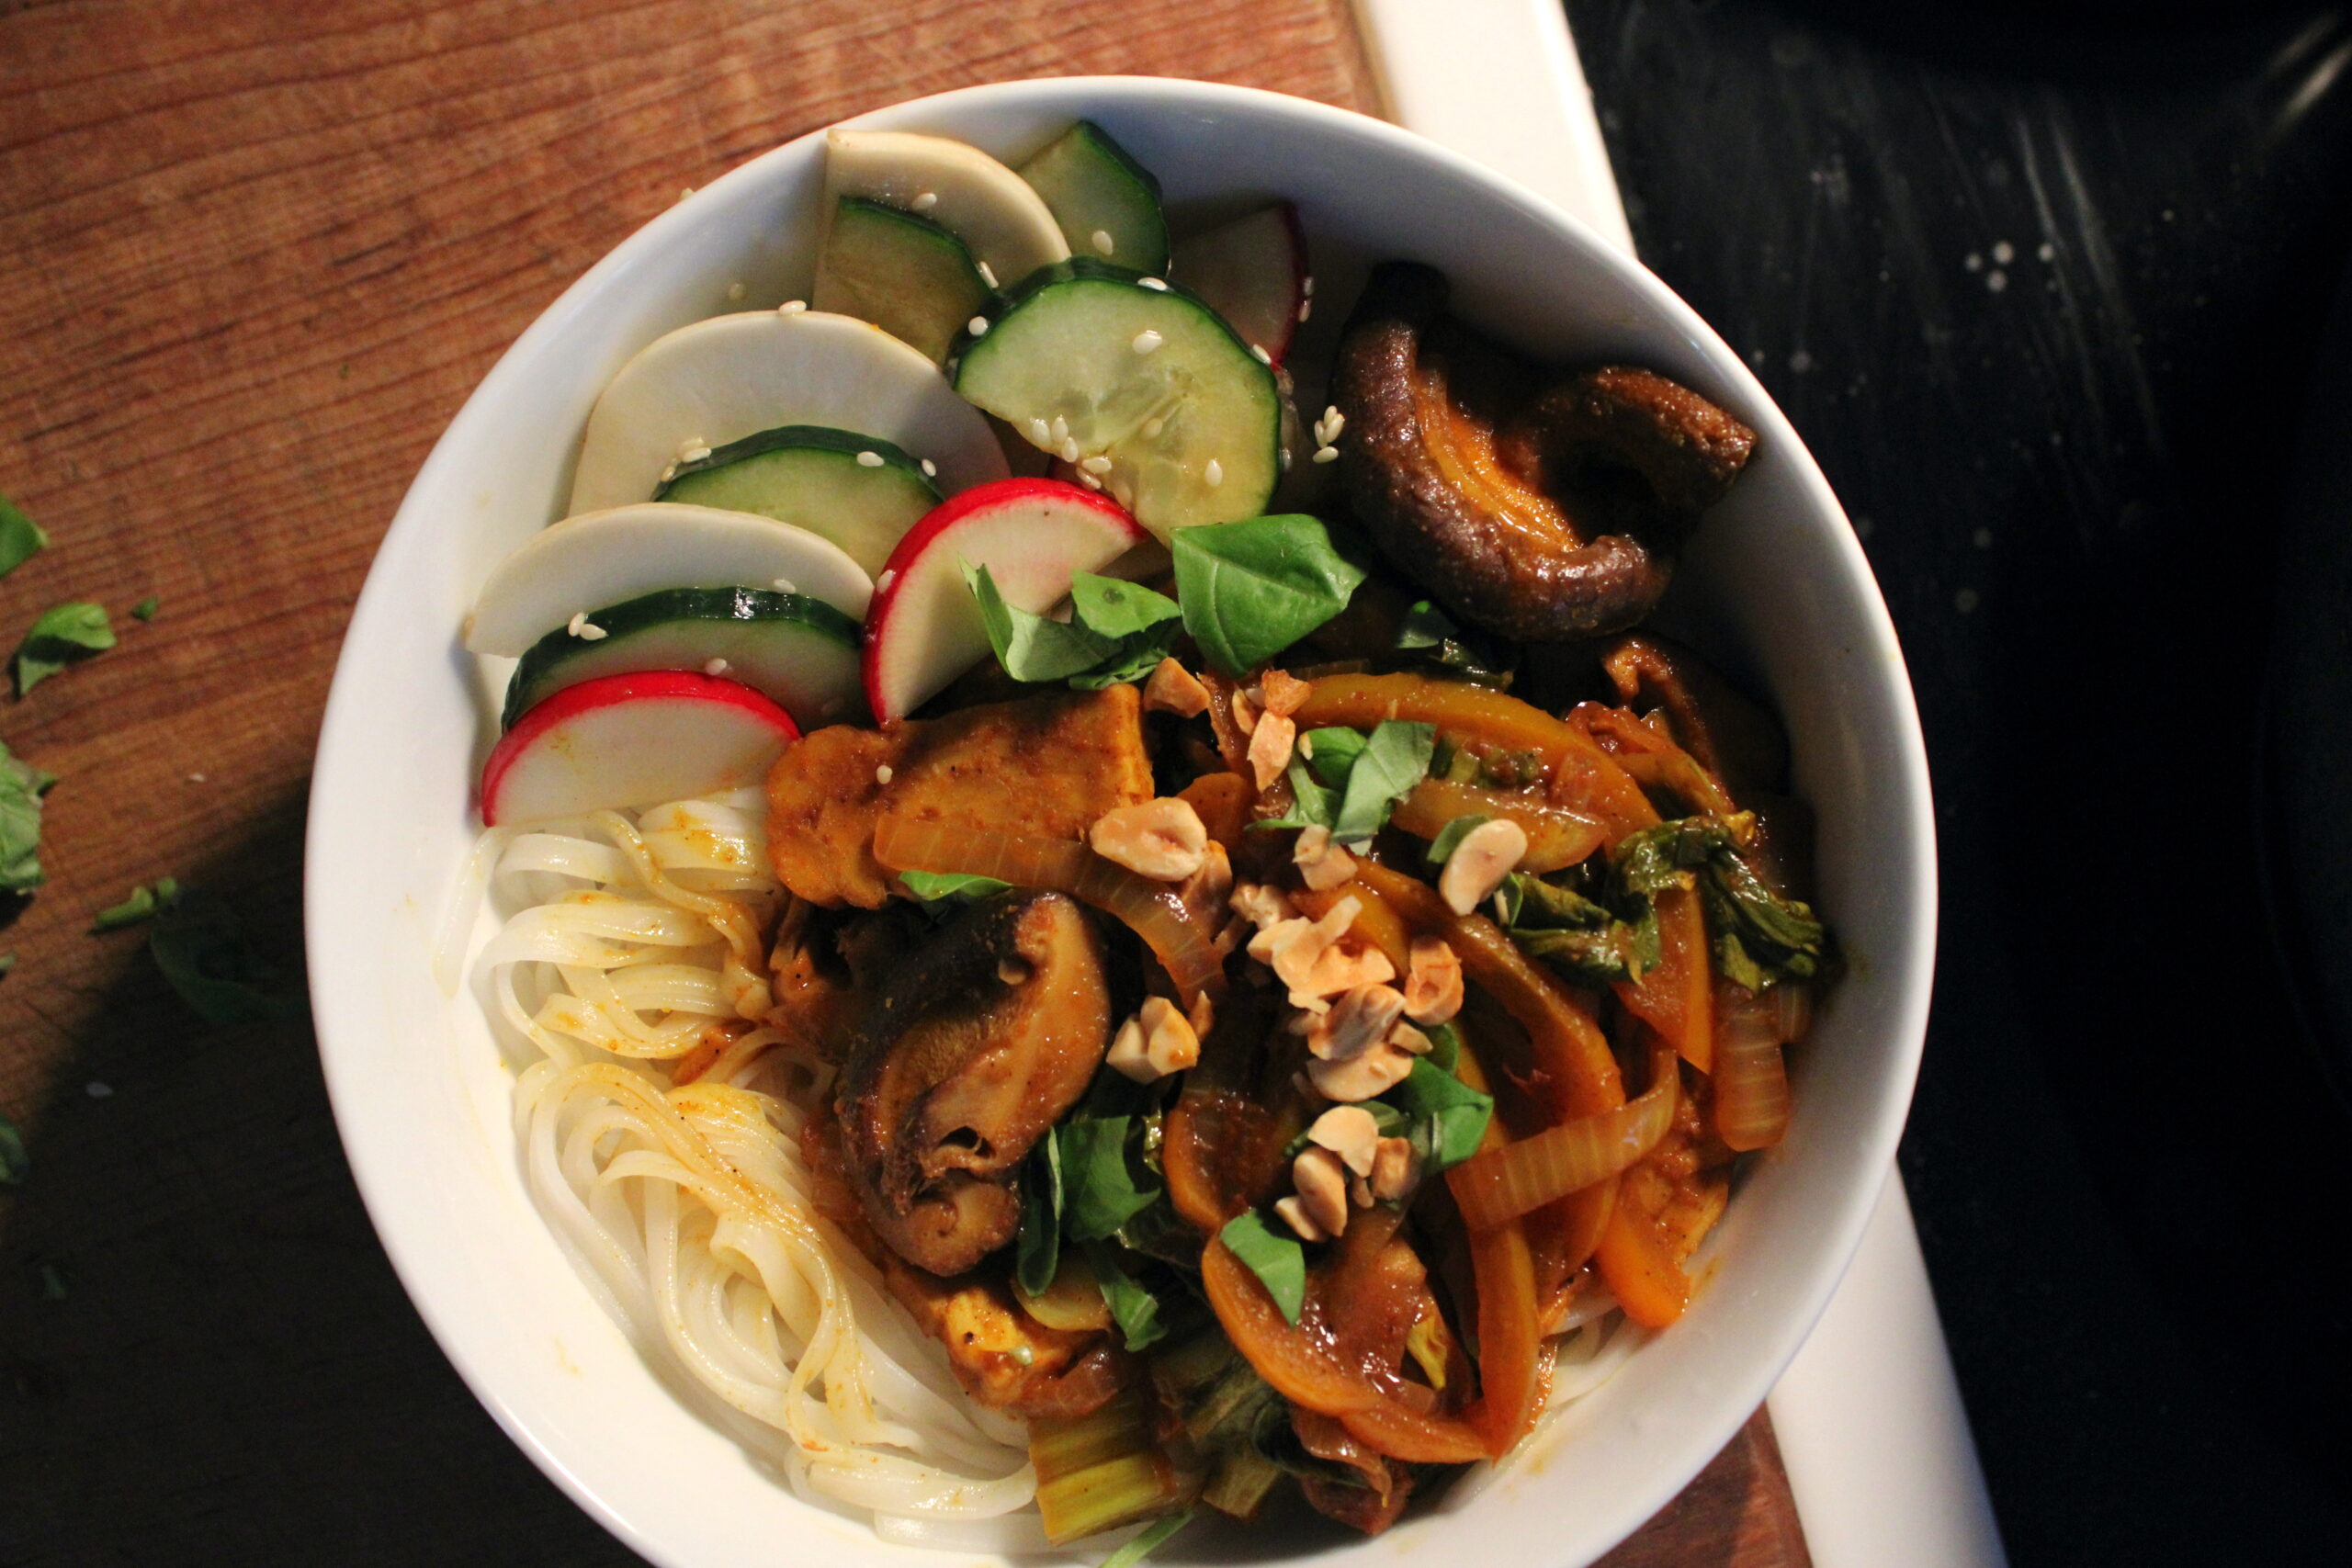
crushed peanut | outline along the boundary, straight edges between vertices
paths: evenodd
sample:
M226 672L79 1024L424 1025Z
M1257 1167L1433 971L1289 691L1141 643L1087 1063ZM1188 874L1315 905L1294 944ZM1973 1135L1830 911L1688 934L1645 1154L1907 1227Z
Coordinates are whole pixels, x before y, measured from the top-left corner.
M1338 1156L1326 1147L1311 1146L1295 1158L1292 1177L1302 1206L1316 1224L1329 1235L1343 1234L1350 1215L1345 1170Z
M1089 841L1095 852L1139 874L1159 881L1183 882L1200 870L1205 857L1206 830L1192 803L1177 797L1159 797L1103 813L1089 829Z
M1410 947L1408 977L1405 987L1406 1015L1419 1024L1434 1025L1448 1021L1459 1012L1464 995L1462 967L1458 957L1442 937L1421 936L1414 939Z
M1348 850L1332 842L1329 829L1319 824L1311 824L1301 829L1294 847L1293 860L1308 889L1318 891L1328 890L1351 881L1357 873L1355 860Z
M1342 995L1329 1011L1317 1017L1308 1034L1308 1049L1317 1058L1337 1062L1349 1061L1385 1043L1385 1037L1403 1011L1403 996L1389 986L1374 984L1358 987Z
M1141 698L1146 711L1168 712L1181 717L1195 717L1208 710L1209 694L1203 683L1172 658L1164 658L1146 682Z
M1277 1200L1273 1206L1278 1216L1285 1222L1303 1242L1315 1243L1328 1239L1328 1235L1314 1221L1299 1197L1293 1195Z
M1261 931L1283 921L1298 918L1298 912L1287 895L1279 888L1261 884L1243 883L1236 886L1228 900L1228 907Z
M1199 1056L1199 1038L1192 1023L1167 998L1155 996L1147 998L1139 1012L1122 1023L1106 1055L1105 1063L1134 1081L1148 1083L1195 1066Z
M1448 907L1457 914L1467 915L1497 889L1527 852L1528 841L1525 831L1515 820L1500 817L1475 827L1457 842L1440 874L1438 889Z
M1372 1196L1382 1201L1399 1201L1410 1194L1419 1179L1419 1162L1411 1145L1407 1139L1393 1137L1380 1140L1374 1156L1369 1180Z
M1264 712L1287 717L1296 713L1312 693L1312 684L1279 670L1268 670L1261 680L1260 688Z
M1245 688L1234 691L1229 700L1229 711L1237 729L1245 736L1253 735L1261 716L1259 708Z
M1033 966L1026 961L1018 957L1008 957L999 961L996 973L1000 981L1009 987L1017 987L1026 982L1033 975Z
M1382 1141L1374 1116L1357 1105L1338 1106L1322 1113L1306 1132L1309 1141L1335 1154L1355 1175L1368 1177L1374 1172L1376 1151Z
M1213 840L1204 844L1201 865L1178 889L1179 896L1189 908L1196 910L1213 910L1224 905L1233 888L1233 876L1228 854L1222 844Z
M1252 731L1248 755L1260 791L1267 790L1289 765L1295 736L1295 725L1290 717L1267 713L1260 718Z
M1428 1055L1433 1045L1428 1035L1411 1024L1401 1021L1392 1026L1386 1037L1387 1043L1401 1050L1415 1055Z
M1326 1098L1340 1103L1355 1103L1376 1097L1408 1076L1415 1057L1385 1043L1346 1061L1310 1058L1305 1069L1314 1088Z

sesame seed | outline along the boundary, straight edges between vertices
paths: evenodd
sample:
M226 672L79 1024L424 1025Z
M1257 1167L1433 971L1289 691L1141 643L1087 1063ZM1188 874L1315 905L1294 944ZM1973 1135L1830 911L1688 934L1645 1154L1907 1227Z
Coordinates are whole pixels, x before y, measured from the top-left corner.
M778 307L778 314L785 316L796 315L806 311L808 308L806 301L798 299L789 299Z
M1132 341L1131 346L1134 352L1140 355L1148 355L1161 346L1164 341L1161 333L1155 330L1147 329L1137 334Z
M935 478L938 470L934 462L927 458L920 460L920 467L926 478Z
M859 466L866 468L878 468L884 466L884 459L878 453L871 450L861 450L856 456L855 460Z
M1314 744L1312 740L1311 733L1302 733L1296 737L1296 750L1300 758L1311 761L1314 755Z
M887 785L890 784L894 776L894 771L889 764L879 764L875 771L876 784Z
M192 773L187 775L188 782L198 784L206 782L206 775L201 773Z
M1081 471L1078 476L1080 483L1086 488L1092 491L1100 491L1103 488L1102 480L1091 473Z
M689 198L695 193L695 188L690 186L682 187L679 197L680 202Z
M1312 308L1312 299L1302 299L1296 313L1296 321L1301 323L1306 322L1309 319Z
M1034 443L1042 447L1051 446L1055 439L1050 428L1045 419L1033 417L1029 422L1029 427Z
M1320 423L1328 427L1331 434L1335 436L1345 428L1346 417L1335 405L1328 405Z
M1317 464L1323 464L1336 460L1339 455L1338 449L1334 446L1326 446L1317 449L1313 455L1312 461Z
M979 261L975 263L977 270L986 285L992 289L1000 287L998 280L992 270L985 261Z
M730 284L728 292L728 297L730 301L739 301L745 298L747 291L746 285L739 281Z
M971 335L977 337L985 335L989 329L989 323L986 317L976 315L967 321L967 329Z
M1311 275L1306 275L1302 281L1302 297L1311 299L1315 292L1315 277Z
M1107 231L1098 229L1091 234L1091 243L1094 250L1100 254L1106 257L1111 256L1114 250L1114 241Z
M1221 463L1213 457L1208 462L1204 471L1204 479L1206 485L1213 489L1221 486L1224 477L1224 473Z
M1112 460L1102 455L1095 455L1085 457L1080 464L1081 468L1090 474L1098 475L1109 472L1113 466Z
M939 198L935 192L921 192L911 199L910 208L917 212L926 212L936 207Z
M666 484L676 476L679 465L673 461L664 467L661 476L661 482Z
M583 641L602 640L609 635L605 629L583 620L577 628L574 634Z
M576 637L581 635L586 617L585 610L573 613L567 624L567 633Z
M1052 439L1057 444L1068 440L1070 435L1070 430L1066 417L1057 415L1051 424Z
M715 678L725 675L730 668L729 661L723 658L715 657L705 663L703 672L707 676Z
M1292 463L1292 454L1290 448L1286 446L1278 447L1278 467L1281 471L1287 472Z
M797 586L793 581L787 578L779 577L774 580L773 584L775 591L783 593L797 593Z
M1138 279L1140 286L1148 289L1163 292L1168 290L1170 285L1164 280L1156 276L1145 276Z
M886 592L897 576L895 570L886 570L876 579L875 587L876 592Z
M1074 463L1080 459L1080 450L1079 444L1073 436L1063 440L1060 446L1059 454L1064 461Z
M1262 364L1272 365L1272 357L1269 352L1262 346L1254 344L1250 345L1250 353Z
M1161 416L1155 416L1146 422L1141 428L1141 433L1147 439L1159 437L1164 428L1165 419Z
M699 462L708 458L712 454L712 449L707 446L700 446L693 448L684 454L682 460L685 462Z

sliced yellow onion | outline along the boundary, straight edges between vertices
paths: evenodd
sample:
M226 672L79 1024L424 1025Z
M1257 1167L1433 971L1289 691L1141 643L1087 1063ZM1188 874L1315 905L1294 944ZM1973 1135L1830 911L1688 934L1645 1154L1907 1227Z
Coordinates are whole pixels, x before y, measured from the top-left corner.
M1802 1033L1809 1018L1809 987L1781 984L1757 995L1726 981L1717 987L1717 1022L1713 1079L1715 1132L1729 1148L1742 1152L1775 1145L1785 1134L1790 1110L1790 1097L1782 1053L1782 1043Z
M1474 1231L1487 1231L1627 1170L1659 1143L1673 1123L1679 1081L1679 1067L1672 1047L1653 1035L1650 1057L1651 1086L1641 1095L1612 1110L1557 1124L1532 1136L1482 1151L1449 1173L1448 1181L1465 1223Z

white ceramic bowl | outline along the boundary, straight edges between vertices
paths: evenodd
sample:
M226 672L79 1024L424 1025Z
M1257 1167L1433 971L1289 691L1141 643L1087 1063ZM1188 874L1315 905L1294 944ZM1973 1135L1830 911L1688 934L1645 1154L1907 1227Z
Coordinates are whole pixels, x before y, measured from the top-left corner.
M1377 1540L1171 1544L1168 1561L1261 1550L1371 1562L1430 1550L1453 1559L1586 1563L1630 1532L1683 1487L1757 1407L1827 1300L1871 1213L1908 1105L1928 1001L1936 893L1928 787L1915 708L1889 618L1845 516L1796 434L1736 355L1663 285L1544 201L1438 147L1377 121L1284 96L1192 82L1109 78L994 85L896 107L857 123L945 133L1016 158L1077 116L1096 118L1161 177L1173 204L1241 194L1294 198L1316 249L1328 333L1368 257L1419 257L1445 269L1465 315L1541 356L1644 363L1705 390L1760 432L1758 459L1687 555L1670 620L1776 702L1793 739L1797 786L1819 813L1819 899L1851 963L1795 1061L1791 1134L1744 1179L1690 1312L1598 1393L1548 1425L1499 1473L1476 1475ZM401 506L357 604L326 711L311 795L305 913L318 1041L346 1151L385 1248L438 1342L498 1422L580 1504L649 1559L673 1568L934 1563L935 1554L879 1542L863 1525L806 1506L681 1401L602 1312L534 1209L518 1172L508 1075L471 993L436 981L434 929L479 829L472 786L494 728L495 694L458 640L458 622L491 564L559 513L587 411L609 374L659 333L705 316L805 291L823 148L812 134L752 161L650 221L563 294L492 370L440 440Z

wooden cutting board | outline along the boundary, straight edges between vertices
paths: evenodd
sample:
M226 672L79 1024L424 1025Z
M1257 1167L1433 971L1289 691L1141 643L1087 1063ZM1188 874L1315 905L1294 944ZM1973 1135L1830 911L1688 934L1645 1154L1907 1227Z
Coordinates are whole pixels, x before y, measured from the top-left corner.
M206 1029L159 980L139 931L93 935L93 915L162 874L226 894L299 989L301 830L310 760L338 640L380 533L435 437L497 355L566 284L681 192L799 132L899 98L1021 75L1126 73L1218 78L1378 112L1374 79L1342 0L1025 0L990 6L923 0L650 5L614 0L352 0L328 6L278 0L0 0L0 489L48 529L51 548L0 582L0 643L55 603L91 599L112 611L120 646L0 707L0 740L55 775L42 850L48 886L0 917L17 966L0 984L0 1108L24 1130L33 1170L0 1201L0 1508L9 1564L595 1562L631 1560L504 1440L435 1351L379 1251L341 1157L306 1024ZM1773 1568L1807 1561L1775 1448L1761 1413L1712 1467L1610 1562ZM151 593L161 601L152 625L126 613Z

